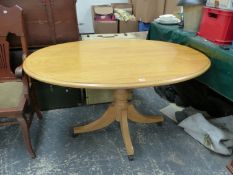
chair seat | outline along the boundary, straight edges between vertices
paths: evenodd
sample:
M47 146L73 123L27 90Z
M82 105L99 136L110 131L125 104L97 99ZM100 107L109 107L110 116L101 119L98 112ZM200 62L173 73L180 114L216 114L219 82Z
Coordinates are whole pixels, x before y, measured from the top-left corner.
M6 82L0 83L0 109L14 108L18 106L19 106L20 101L22 100L23 90L23 86L24 86L22 82L18 81L19 82Z

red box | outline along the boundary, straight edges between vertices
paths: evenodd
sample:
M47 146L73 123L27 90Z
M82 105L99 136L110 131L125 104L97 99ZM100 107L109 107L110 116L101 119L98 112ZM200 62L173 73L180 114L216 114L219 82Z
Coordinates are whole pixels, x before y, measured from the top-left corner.
M198 35L203 37L217 44L222 45L227 44L231 44L233 40L233 11L218 9L208 7L204 7L203 10L203 14L199 29Z

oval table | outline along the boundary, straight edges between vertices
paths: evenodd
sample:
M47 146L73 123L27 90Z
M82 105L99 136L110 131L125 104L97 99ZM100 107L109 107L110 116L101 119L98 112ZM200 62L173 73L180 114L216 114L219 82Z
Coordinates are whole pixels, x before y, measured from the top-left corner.
M113 89L115 93L115 100L109 107L102 117L87 125L73 128L74 134L84 133L97 130L105 127L115 121L120 122L121 130L123 139L129 159L133 160L134 150L130 136L128 125L128 119L135 122L144 123L161 123L165 120L160 116L145 116L136 111L133 105L127 100L130 94L132 89L146 87L166 85L185 81L197 77L206 71L210 66L210 61L205 55L195 50L188 47L166 42L142 40L93 40L87 41L74 42L56 45L41 49L30 55L24 62L23 67L25 72L31 77L40 81L51 84L68 87L81 88L104 89Z

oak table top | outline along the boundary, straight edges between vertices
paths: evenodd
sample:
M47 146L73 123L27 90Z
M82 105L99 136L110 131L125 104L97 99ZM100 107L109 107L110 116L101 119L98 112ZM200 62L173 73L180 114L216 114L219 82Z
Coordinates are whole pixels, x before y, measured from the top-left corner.
M132 89L141 87L165 85L179 82L191 79L200 75L206 71L210 66L210 61L206 56L199 52L190 48L176 44L156 41L138 40L93 40L89 41L73 42L48 47L35 52L28 57L24 62L23 67L25 72L30 76L40 81L56 85L80 88L114 89L114 100L104 114L98 119L86 125L72 128L74 135L93 131L104 128L115 121L119 122L122 135L126 150L129 160L133 160L134 150L130 135L128 124L128 119L135 122L142 123L163 123L164 118L160 116L145 116L139 113L128 100Z
M56 85L71 87L82 88L107 89L124 89L163 85L175 83L191 79L200 75L206 71L210 65L209 59L203 54L193 49L181 45L165 42L142 40L94 40L90 41L86 41L74 42L56 45L44 48L31 54L26 60L23 65L24 71L30 76L40 81Z

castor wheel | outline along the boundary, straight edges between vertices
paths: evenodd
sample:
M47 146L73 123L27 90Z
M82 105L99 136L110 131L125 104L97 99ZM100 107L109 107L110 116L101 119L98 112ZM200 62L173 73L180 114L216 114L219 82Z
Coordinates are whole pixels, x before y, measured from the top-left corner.
M73 131L72 133L72 137L75 138L79 135L77 133L76 135Z
M157 125L159 126L163 126L163 123L165 122L158 122Z
M36 157L35 153L34 152L31 156L32 159L35 159Z
M133 161L134 159L134 155L128 155L128 159L129 161Z

